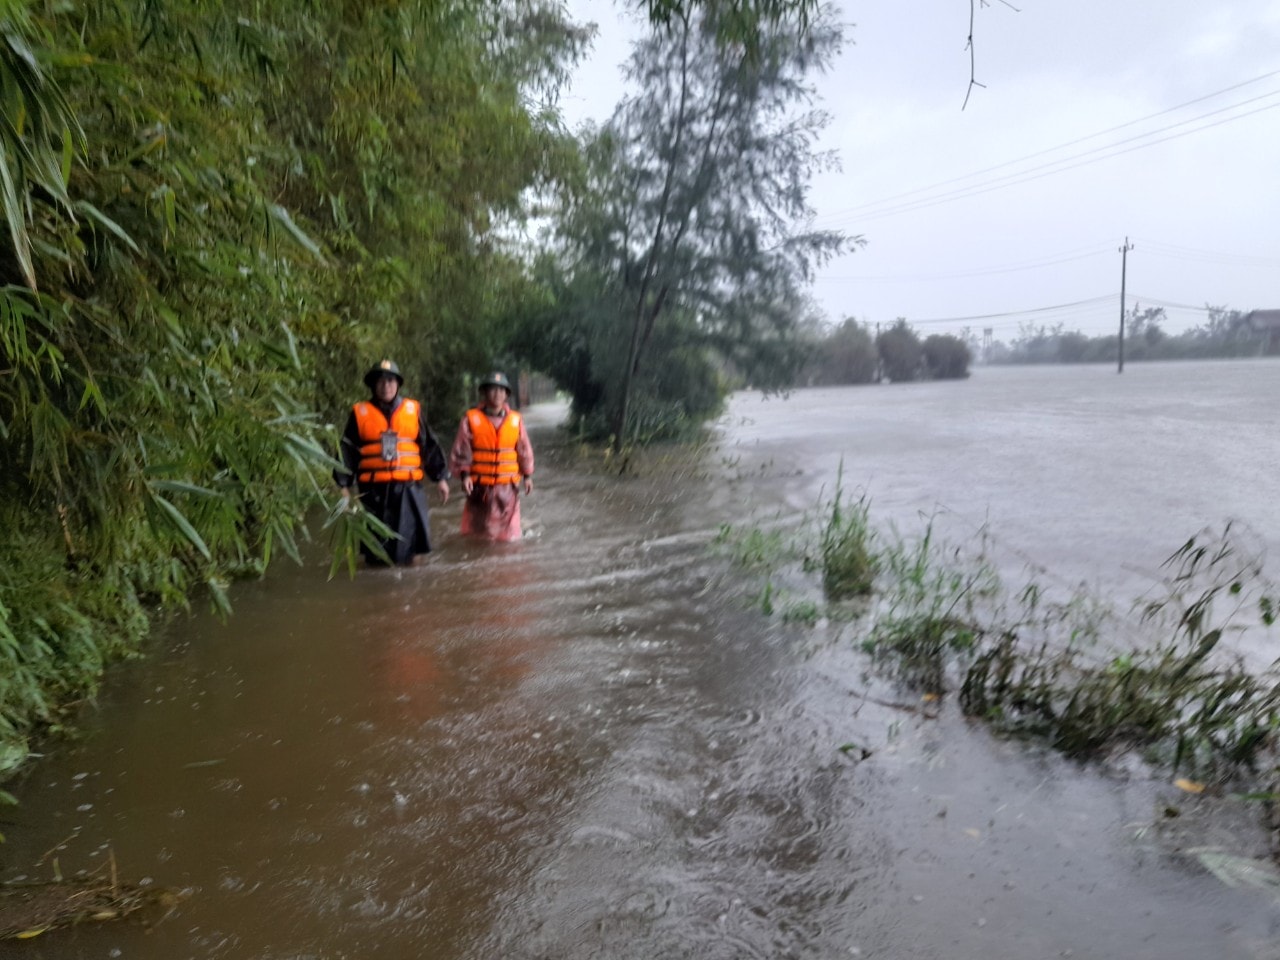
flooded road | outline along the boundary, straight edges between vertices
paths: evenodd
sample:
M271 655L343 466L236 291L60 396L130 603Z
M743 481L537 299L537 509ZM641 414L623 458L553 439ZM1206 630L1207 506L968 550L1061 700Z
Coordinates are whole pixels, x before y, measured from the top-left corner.
M1072 370L978 370L969 382L803 391L781 402L743 393L694 461L656 454L620 481L555 434L556 408L528 411L541 465L521 544L482 546L457 538L457 502L433 511L435 552L423 566L326 581L327 561L317 549L303 569L280 565L265 582L237 586L230 623L199 614L159 630L150 659L117 667L77 741L57 744L11 788L22 806L4 812L3 881L99 871L112 856L122 878L187 890L187 898L157 924L91 924L0 946L0 957L267 960L314 958L516 958L520 960L810 958L1280 958L1280 910L1272 890L1224 885L1185 851L1190 845L1257 854L1263 838L1225 822L1196 823L1189 799L1167 784L1075 765L1026 745L994 740L944 702L933 712L871 672L848 626L786 624L751 603L752 585L709 546L723 524L800 520L832 486L843 457L846 489L868 493L873 517L907 528L932 515L957 537L986 524L1015 566L1024 562L1066 582L1104 583L1125 601L1147 587L1161 560L1202 525L1235 516L1280 551L1274 410L1280 407L1280 364L1246 363ZM1164 812L1172 803L1186 812L1175 835Z

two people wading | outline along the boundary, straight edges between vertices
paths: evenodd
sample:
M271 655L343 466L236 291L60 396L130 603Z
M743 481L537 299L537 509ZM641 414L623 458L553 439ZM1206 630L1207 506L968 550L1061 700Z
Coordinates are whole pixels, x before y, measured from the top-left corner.
M395 362L383 359L366 373L364 381L372 396L353 405L341 438L340 456L345 469L334 471L334 479L346 499L351 500L354 485L359 503L394 533L379 544L392 564L410 566L418 555L431 551L428 506L422 483L425 477L436 485L443 505L449 500L450 463L467 496L462 515L462 532L500 541L513 541L521 537L519 494L532 492L533 452L521 415L509 409L510 384L504 373L491 373L479 383L481 402L463 417L448 460L419 402L401 395L404 378ZM371 566L387 563L371 547L362 544L361 551Z

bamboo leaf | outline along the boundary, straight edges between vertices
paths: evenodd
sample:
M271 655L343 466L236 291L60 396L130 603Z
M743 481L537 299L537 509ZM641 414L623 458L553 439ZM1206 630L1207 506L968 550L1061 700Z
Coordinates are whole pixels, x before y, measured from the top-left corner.
M174 191L166 185L162 192L162 199L165 221L167 229L170 235L176 235L177 231L176 200Z
M285 435L285 439L291 447L300 452L317 464L332 469L346 470L345 464L344 464L322 449L313 441L290 431Z
M226 585L222 580L216 577L208 577L205 582L210 591L210 595L216 611L220 617L225 618L231 616L232 608Z
M287 210L278 204L273 204L268 207L272 217L283 226L292 238L301 246L322 262L327 262L325 257L319 246L296 224Z
M10 154L3 139L0 137L0 198L3 202L15 255L28 286L33 290L38 289L30 253L30 246L23 207L20 203L13 172L10 167L11 161Z
M169 461L155 464L147 464L143 470L143 474L148 477L170 475L177 473L181 468L181 464L174 461Z
M91 377L86 376L78 409L83 411L91 402L100 416L104 417L108 415L106 402L98 385Z
M206 497L218 498L222 495L209 488L182 481L154 480L149 484L152 488L174 493L180 493Z
M185 516L174 504L160 496L153 496L153 501L164 511L193 546L207 559L211 559L211 554L208 547L202 538Z
M64 186L68 186L70 182L72 163L74 156L74 140L71 128L67 125L63 130L63 144L61 166L61 176Z
M286 337L288 347L288 351L293 363L294 369L301 370L302 366L297 347L297 340L289 326L286 322L282 321L280 325L284 332Z
M122 227L92 204L86 201L81 200L74 203L73 209L83 213L122 240L136 253L142 253L135 242Z

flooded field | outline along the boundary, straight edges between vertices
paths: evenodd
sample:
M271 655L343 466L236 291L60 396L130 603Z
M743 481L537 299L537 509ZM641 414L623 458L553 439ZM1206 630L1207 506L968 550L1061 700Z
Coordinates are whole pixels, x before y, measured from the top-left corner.
M930 706L871 671L852 626L789 624L761 614L751 581L711 546L723 525L804 524L843 465L846 490L866 492L876 519L908 532L930 517L954 540L988 529L1012 578L1025 567L1061 584L1089 583L1123 605L1152 586L1162 560L1202 526L1235 517L1275 556L1280 540L1274 411L1280 404L1280 365L1244 361L1104 369L982 369L960 382L801 391L784 400L737 395L712 444L687 456L652 453L620 480L557 434L558 407L528 411L541 462L522 543L487 547L457 538L457 501L432 514L436 552L420 567L328 579L324 550L235 591L236 616L225 624L201 611L159 630L149 658L117 667L78 739L57 743L10 788L22 804L3 813L0 879L34 881L116 868L123 878L184 892L171 911L0 943L0 957L266 960L385 957L650 960L768 958L1280 958L1280 906L1274 886L1223 883L1196 851L1252 857L1264 849L1250 810L1199 818L1195 799L1124 764L1083 767L1026 744L996 740L946 700Z

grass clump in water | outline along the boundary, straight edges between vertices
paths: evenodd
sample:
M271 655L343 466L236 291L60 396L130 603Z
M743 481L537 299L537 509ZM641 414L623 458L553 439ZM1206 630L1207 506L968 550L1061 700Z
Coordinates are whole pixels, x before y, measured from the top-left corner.
M828 599L835 602L869 595L873 591L877 570L877 561L873 546L873 533L869 521L869 503L865 495L854 503L844 504L842 484L843 460L838 471L836 490L819 542L820 567L824 592Z
M1266 754L1274 758L1280 715L1280 676L1274 666L1258 674L1219 647L1235 621L1256 596L1260 622L1269 627L1275 598L1263 579L1259 554L1242 555L1230 525L1219 535L1206 530L1186 542L1165 564L1171 571L1165 598L1142 605L1140 621L1163 637L1153 646L1100 656L1075 642L1056 646L1046 642L1027 645L1017 631L1007 631L978 655L965 674L960 702L967 713L984 717L1006 732L1041 736L1070 756L1089 756L1115 746L1136 746L1175 770L1222 778L1258 769Z
M911 686L937 692L945 690L947 666L953 659L970 655L986 630L977 609L1000 592L999 578L983 554L973 565L945 564L937 559L932 522L928 523L924 536L912 545L899 538L885 548L877 562L883 572L884 589L869 632L862 646L879 661L892 663L898 675Z
M1224 641L1246 617L1271 627L1280 608L1277 591L1262 577L1261 551L1244 550L1245 532L1229 525L1220 533L1201 531L1167 559L1164 595L1136 606L1136 618L1119 615L1111 605L1082 589L1059 601L1033 580L1015 594L1003 585L991 556L993 544L984 529L977 551L942 545L936 538L932 518L918 540L881 535L872 528L866 496L850 504L844 497L840 475L834 500L822 511L816 537L749 531L733 538L736 564L762 574L765 583L752 602L767 615L779 610L788 622L857 621L861 648L906 685L940 695L958 689L960 709L1005 734L1040 738L1071 757L1084 759L1133 748L1158 766L1223 783L1241 779L1246 794L1280 801L1280 663L1258 672L1224 648ZM821 598L813 597L814 574L821 583Z

